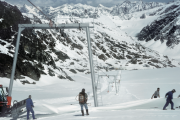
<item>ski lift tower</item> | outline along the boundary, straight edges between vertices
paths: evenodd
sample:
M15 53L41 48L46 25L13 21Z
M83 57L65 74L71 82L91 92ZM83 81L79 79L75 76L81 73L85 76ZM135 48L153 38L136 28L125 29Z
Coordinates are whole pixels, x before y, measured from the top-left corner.
M94 98L94 103L95 107L99 106L97 104L97 95L95 89L95 76L93 64L92 52L91 48L90 33L90 28L94 28L94 26L90 26L90 24L88 23L80 23L64 24L57 24L59 25L53 24L50 22L48 26L48 24L19 24L18 27L19 27L17 39L16 44L15 52L14 56L12 69L10 82L9 89L9 96L13 95L12 94L12 90L14 78L16 66L18 54L19 46L20 41L21 33L24 29L76 29L81 28L86 29L86 33L88 46L89 59L91 72L92 86Z
M115 91L117 95L119 92L119 88L121 77L121 72L119 69L116 74L112 73L107 73L106 75L102 74L100 74L98 78L104 77L108 77L108 92L111 90L109 89L110 87L109 88L110 85L115 86ZM111 79L112 78L114 79Z

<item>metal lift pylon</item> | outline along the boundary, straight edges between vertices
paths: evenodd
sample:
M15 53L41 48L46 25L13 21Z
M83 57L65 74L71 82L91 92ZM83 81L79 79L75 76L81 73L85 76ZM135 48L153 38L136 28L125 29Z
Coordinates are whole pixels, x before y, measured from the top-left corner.
M9 87L9 95L11 98L12 94L12 90L14 78L16 66L18 54L19 46L20 41L21 33L25 28L28 29L28 28L31 29L63 29L61 28L66 29L76 29L80 27L86 29L86 31L87 39L88 43L89 59L91 72L92 86L94 99L94 103L95 107L99 106L97 104L97 95L95 89L96 84L95 81L95 77L93 61L92 54L91 46L90 35L90 30L88 29L93 28L94 28L94 26L90 26L89 23L78 23L76 24L62 24L54 25L54 24L50 26L47 24L19 24L18 27L19 27L17 40L16 43L16 47L14 56L12 69L10 82Z
M95 77L96 88L95 91L96 89L97 99L97 106L100 107L98 106L103 106L102 96L101 91L101 84L100 79L101 81L99 74L98 64L97 57L95 58L97 59L93 59L94 63Z

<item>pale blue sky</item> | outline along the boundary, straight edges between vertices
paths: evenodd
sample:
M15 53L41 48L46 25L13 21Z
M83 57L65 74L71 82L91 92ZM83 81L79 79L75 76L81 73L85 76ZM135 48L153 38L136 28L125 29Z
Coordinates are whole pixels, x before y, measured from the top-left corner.
M77 3L88 4L94 6L98 6L96 5L101 4L105 6L112 6L123 2L124 1L126 0L29 0L32 1L35 5L40 6L59 6L67 3L71 4L71 3L75 4ZM12 4L17 5L15 4L19 4L21 5L26 4L30 5L28 1L27 3L27 0L0 0L2 1L6 1ZM148 2L169 2L174 0L143 0L141 1ZM137 0L128 0L131 1L139 1Z

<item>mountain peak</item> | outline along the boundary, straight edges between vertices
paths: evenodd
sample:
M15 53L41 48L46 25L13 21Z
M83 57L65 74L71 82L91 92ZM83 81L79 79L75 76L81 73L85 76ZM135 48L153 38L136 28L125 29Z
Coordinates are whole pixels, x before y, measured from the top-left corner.
M99 4L98 7L105 7L101 4Z
M127 0L126 0L122 3L131 3L131 1Z

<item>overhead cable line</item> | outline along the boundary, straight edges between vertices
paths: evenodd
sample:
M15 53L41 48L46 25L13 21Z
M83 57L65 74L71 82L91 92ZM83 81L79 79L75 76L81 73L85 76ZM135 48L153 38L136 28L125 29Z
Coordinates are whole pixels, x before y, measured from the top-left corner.
M38 10L50 21L52 21L49 17L48 18L46 14L45 14L37 7L29 0L26 0L29 2Z

